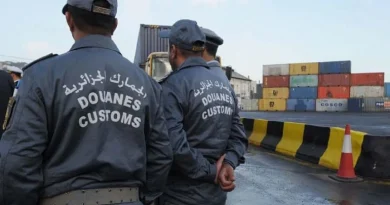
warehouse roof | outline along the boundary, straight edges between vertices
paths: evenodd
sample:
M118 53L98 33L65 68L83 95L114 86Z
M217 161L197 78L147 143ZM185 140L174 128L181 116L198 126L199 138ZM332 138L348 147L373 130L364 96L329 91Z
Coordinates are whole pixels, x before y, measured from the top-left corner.
M234 71L232 73L232 78L243 80L248 81L252 81L252 80L246 77L245 76ZM223 70L226 71L226 67L223 67Z

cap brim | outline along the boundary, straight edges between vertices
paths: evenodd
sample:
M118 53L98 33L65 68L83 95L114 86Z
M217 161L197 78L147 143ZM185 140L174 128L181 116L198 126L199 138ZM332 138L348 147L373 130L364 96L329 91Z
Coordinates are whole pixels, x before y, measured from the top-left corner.
M64 14L65 16L65 14L68 10L68 4L67 4L63 7L62 12Z
M162 38L169 38L170 32L170 30L163 30L159 32L159 37Z

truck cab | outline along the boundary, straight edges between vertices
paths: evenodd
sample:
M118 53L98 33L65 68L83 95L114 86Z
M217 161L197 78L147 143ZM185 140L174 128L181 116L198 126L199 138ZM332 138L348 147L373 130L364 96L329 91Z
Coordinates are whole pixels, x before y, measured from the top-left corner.
M168 53L166 52L152 52L148 57L147 61L145 65L145 72L155 80L158 81L170 73L172 70L171 66L169 62Z

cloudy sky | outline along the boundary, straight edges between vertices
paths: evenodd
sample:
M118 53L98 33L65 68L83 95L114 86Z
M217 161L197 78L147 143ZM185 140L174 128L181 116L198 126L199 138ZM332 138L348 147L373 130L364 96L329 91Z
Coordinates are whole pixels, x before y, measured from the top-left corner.
M186 18L198 21L199 25L210 28L216 32L224 38L225 43L220 49L220 54L225 65L231 65L238 72L255 80L261 80L262 74L262 65L269 64L342 60L352 60L353 72L387 72L386 81L390 82L390 29L389 25L390 13L390 1L386 0L239 0L119 0L119 8L118 12L119 26L114 36L115 40L125 57L133 61L138 33L140 24L152 24L171 25L178 19ZM73 42L61 10L66 0L48 0L32 1L22 0L20 1L6 1L1 5L0 20L0 60L29 61L50 53L62 53L67 51L71 46Z

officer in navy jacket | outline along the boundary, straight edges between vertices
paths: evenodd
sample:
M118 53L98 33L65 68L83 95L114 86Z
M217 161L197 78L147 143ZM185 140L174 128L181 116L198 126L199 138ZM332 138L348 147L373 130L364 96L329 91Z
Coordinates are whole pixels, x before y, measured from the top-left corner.
M117 25L116 15L117 7L117 0L69 0L63 10L68 24L75 42L70 51L62 55L48 55L24 67L24 77L17 95L13 113L0 144L1 159L0 164L0 204L13 205L61 204L130 204L134 205L149 204L162 194L172 162L172 150L165 121L161 86L140 69L123 57L111 37Z
M202 55L203 58L207 63L212 71L221 76L223 79L226 75L221 67L220 63L216 59L218 49L224 42L224 40L212 30L203 27L202 30L206 37L205 49ZM233 89L230 85L231 90L234 97L235 105L236 107L232 122L231 137L229 143L230 147L242 156L239 160L239 164L244 163L245 159L243 155L246 151L248 146L248 141L246 136L245 129L243 125L240 120L239 110L238 103L235 93ZM226 83L230 83L228 80Z
M201 56L205 45L205 36L194 20L180 20L172 26L169 36L170 45L169 56L173 72L160 82L163 87L166 119L174 155L174 163L168 179L167 189L161 200L162 205L195 205L199 204L216 205L226 204L226 192L217 184L219 172L223 162L234 169L239 164L239 160L246 150L238 150L233 146L237 143L245 144L247 140L245 136L235 136L231 134L234 117L237 110L232 90L227 78L213 72ZM223 186L234 186L232 182Z

